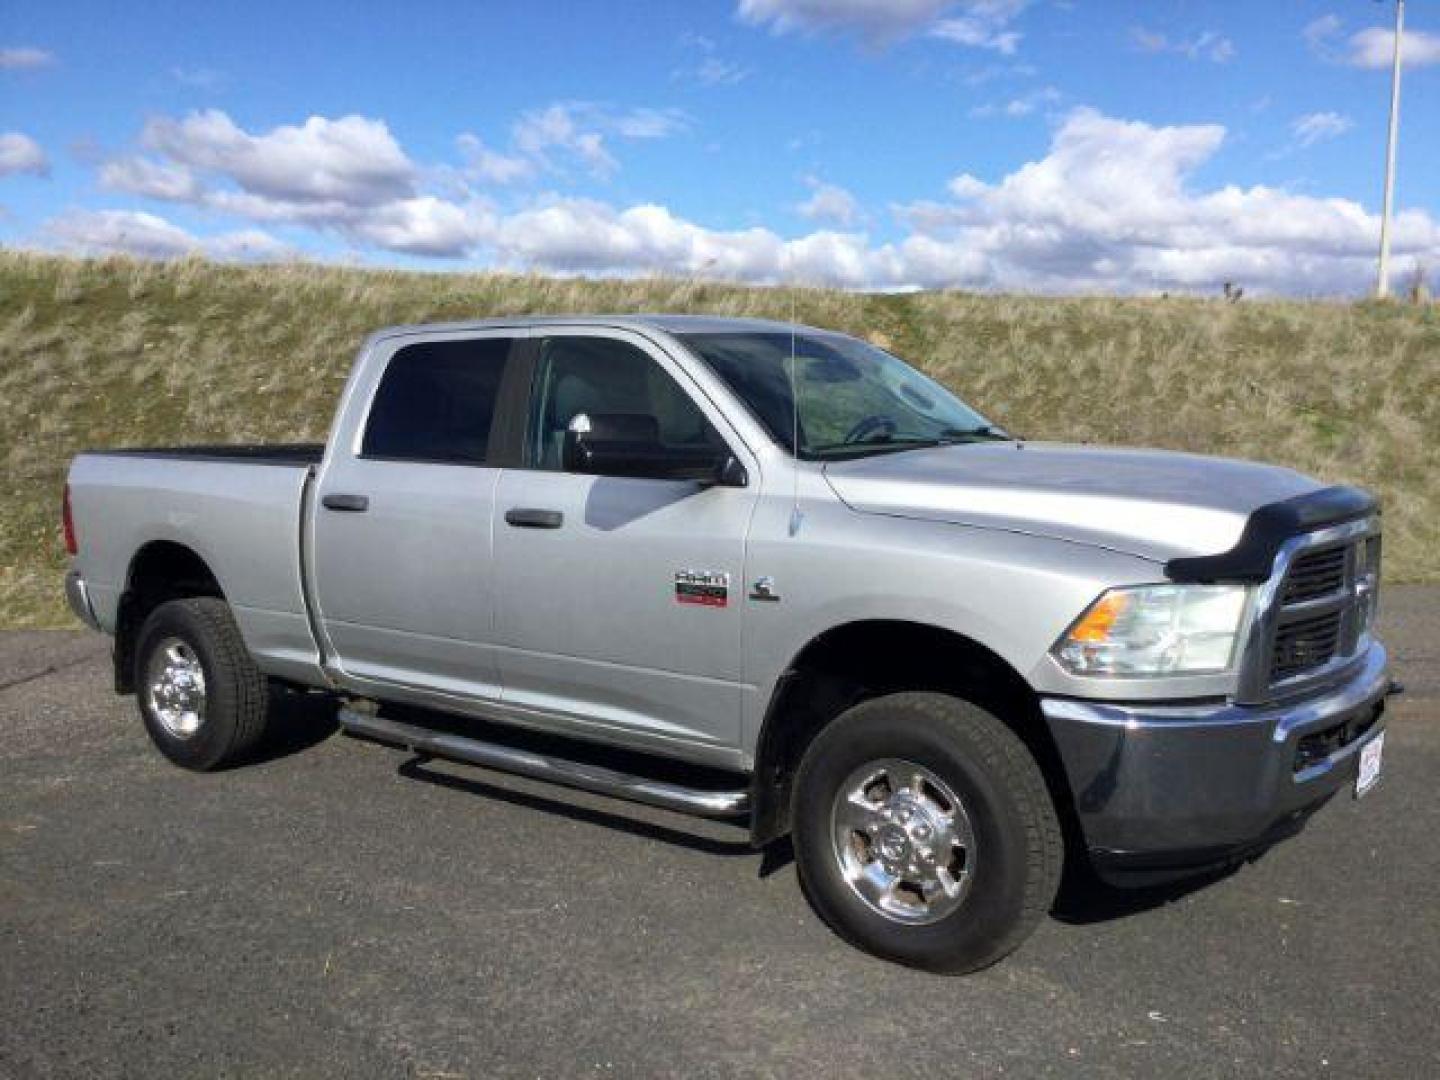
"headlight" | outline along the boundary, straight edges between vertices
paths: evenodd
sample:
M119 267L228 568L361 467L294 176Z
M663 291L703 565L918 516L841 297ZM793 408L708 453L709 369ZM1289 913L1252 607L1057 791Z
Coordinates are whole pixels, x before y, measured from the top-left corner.
M1246 606L1247 590L1240 586L1156 585L1109 590L1096 600L1056 644L1052 654L1071 673L1084 676L1127 677L1216 673L1228 670L1233 661L1238 634Z

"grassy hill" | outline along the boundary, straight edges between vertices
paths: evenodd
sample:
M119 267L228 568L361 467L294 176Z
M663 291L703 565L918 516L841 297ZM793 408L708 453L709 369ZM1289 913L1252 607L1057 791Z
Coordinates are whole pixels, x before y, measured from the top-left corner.
M65 625L57 503L69 457L83 447L210 441L320 440L355 348L369 330L386 324L507 314L651 310L790 317L867 337L921 365L1001 424L1030 437L1156 446L1282 462L1331 481L1360 483L1380 492L1386 510L1386 576L1391 580L1440 580L1440 309L1370 304L989 296L949 293L879 296L823 290L758 289L675 280L589 281L492 274L422 274L298 265L246 267L191 260L170 263L70 259L0 251L0 439L5 499L0 516L0 626Z

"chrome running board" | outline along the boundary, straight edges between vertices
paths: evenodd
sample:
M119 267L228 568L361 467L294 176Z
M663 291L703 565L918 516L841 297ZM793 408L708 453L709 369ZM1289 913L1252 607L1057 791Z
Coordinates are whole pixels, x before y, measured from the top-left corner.
M342 707L338 713L338 722L348 733L432 756L467 763L701 817L730 819L750 812L749 790L714 790L690 788L597 766L421 727Z

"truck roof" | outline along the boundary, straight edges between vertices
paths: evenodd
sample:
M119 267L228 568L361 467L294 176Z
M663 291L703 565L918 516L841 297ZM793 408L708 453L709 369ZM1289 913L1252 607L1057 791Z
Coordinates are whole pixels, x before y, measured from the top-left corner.
M766 319L704 315L649 313L614 314L524 315L444 322L390 326L377 332L376 337L429 332L508 327L540 327L591 326L598 325L639 330L660 330L671 334L748 332L753 333L832 332L800 324Z

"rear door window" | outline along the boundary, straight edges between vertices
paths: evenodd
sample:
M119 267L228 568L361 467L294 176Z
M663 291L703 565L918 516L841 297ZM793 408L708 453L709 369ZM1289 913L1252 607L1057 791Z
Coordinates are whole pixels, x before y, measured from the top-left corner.
M480 465L489 460L497 399L514 339L490 337L466 340L415 343L394 352L374 396L361 448L362 457L439 463Z

